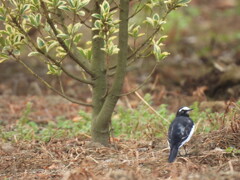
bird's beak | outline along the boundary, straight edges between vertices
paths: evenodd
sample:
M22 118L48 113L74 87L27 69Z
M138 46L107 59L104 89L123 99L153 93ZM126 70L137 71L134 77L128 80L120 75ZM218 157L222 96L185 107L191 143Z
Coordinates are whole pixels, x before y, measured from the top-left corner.
M195 110L191 108L192 109L187 110L190 111Z

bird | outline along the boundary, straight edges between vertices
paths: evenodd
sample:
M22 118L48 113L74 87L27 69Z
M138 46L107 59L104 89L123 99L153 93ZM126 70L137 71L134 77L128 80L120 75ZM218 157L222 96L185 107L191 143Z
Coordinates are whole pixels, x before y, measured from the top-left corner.
M170 154L168 159L169 163L170 163L174 162L177 156L179 148L183 146L184 144L190 140L193 134L194 130L194 124L193 120L189 117L189 112L193 110L193 109L190 108L185 106L180 108L179 108L176 114L176 116L175 118L170 125L168 132L168 141L170 148Z

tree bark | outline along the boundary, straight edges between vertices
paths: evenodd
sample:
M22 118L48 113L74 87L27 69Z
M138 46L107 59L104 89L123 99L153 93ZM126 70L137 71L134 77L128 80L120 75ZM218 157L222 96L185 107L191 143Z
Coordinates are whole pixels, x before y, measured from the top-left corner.
M102 143L101 142L103 141L98 140L97 141L95 137L97 131L101 131L101 129L99 129L95 128L95 126L99 112L100 112L104 102L104 94L106 93L107 87L107 82L105 68L105 52L100 49L104 47L104 40L101 38L96 38L92 40L92 49L93 55L92 70L95 74L95 77L93 77L93 90L92 99L93 104L92 121L92 126L91 132L93 141ZM104 1L102 0L98 1L96 0L95 2L94 13L100 13L100 9L99 5ZM99 33L98 31L92 31L92 37L93 37ZM93 26L96 19L94 17L92 20Z
M118 45L120 50L118 54L118 59L116 72L112 86L107 94L105 94L107 89L106 80L106 73L104 69L99 71L98 75L95 80L93 98L94 103L93 108L92 135L92 139L94 142L98 142L104 145L109 145L109 139L110 135L109 126L111 122L111 117L117 102L119 98L119 95L121 92L124 80L126 68L127 59L128 43L128 22L129 4L129 0L120 0L120 13L119 36L119 41ZM99 45L104 45L101 43L96 41L103 41L98 38L94 40L96 45L93 45L93 48L95 56L94 61L95 65L98 66L98 70L103 66L104 60L100 62L100 58L105 58L102 51L100 50ZM104 93L106 96L104 99ZM101 54L96 54L97 52ZM98 58L98 63L96 62Z

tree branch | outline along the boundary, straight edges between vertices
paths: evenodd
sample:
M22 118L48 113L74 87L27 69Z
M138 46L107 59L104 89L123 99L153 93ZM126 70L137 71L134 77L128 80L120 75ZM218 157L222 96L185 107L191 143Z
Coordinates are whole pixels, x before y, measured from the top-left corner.
M37 46L32 40L28 34L28 33L24 31L24 30L17 21L13 18L12 19L12 20L15 25L19 30L22 34L23 33L30 43L32 44L36 51L48 58L49 60L62 69L63 72L70 77L78 81L86 84L90 84L93 85L93 82L89 80L80 78L67 71L61 64L61 63L56 61L54 58L47 54L39 48Z
M136 88L129 92L118 95L122 97L123 96L125 96L131 94L137 91L143 87L148 81L152 75L155 71L157 66L159 63L157 62L154 67L150 73L141 85L140 85Z
M45 17L46 17L47 21L56 37L59 43L62 47L69 55L73 61L74 61L82 67L87 73L93 77L95 76L95 73L90 70L90 63L89 65L88 61L78 58L78 57L82 57L75 46L72 47L73 50L71 51L67 46L63 40L60 38L56 36L58 36L58 32L53 22L49 16L48 13L47 8L44 2L41 0L41 5L43 9Z
M69 97L57 90L53 87L47 82L37 74L26 64L20 59L16 57L14 57L17 62L18 62L22 65L33 75L38 79L40 80L40 82L56 93L62 97L73 103L86 106L91 106L92 108L92 104L89 104L84 102L78 101Z
M141 8L140 6L142 2L139 2L139 5L137 7L134 13L127 18L130 19L136 15L144 9L145 5L142 6ZM140 7L140 8L139 7ZM139 9L138 9L139 8Z
M151 39L156 35L161 28L161 26L158 26L148 38L136 49L133 53L129 55L127 59L129 60L133 58L140 50L148 44L149 44ZM163 17L162 19L165 20L167 16L174 8L173 6L172 8L168 9L166 13ZM110 67L109 66L109 70L115 69L117 66L118 65L114 65ZM135 61L133 60L129 62L128 61L128 65L129 65ZM131 18L131 17L132 16L128 17Z
M61 65L59 66L64 73L70 77L80 82L87 84L93 85L93 82L90 80L80 78L74 75L66 70L65 67L64 67Z

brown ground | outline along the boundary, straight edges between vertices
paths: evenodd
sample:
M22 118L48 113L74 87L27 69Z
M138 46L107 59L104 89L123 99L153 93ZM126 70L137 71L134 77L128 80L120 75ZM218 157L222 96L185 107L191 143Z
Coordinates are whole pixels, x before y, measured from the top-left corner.
M153 142L130 140L132 141L119 140L112 145L114 146L109 148L90 143L88 138L81 136L71 139L53 140L46 144L34 142L22 142L10 144L10 143L1 144L1 148L0 173L1 179L7 178L14 179L72 179L127 179L131 180L136 179L165 179L169 178L174 179L240 179L240 167L239 154L227 153L218 146L222 143L228 143L229 138L235 138L231 135L221 139L212 138L217 134L222 133L227 134L228 130L222 130L222 132L214 132L207 136L195 135L188 146L189 152L188 156L179 157L175 163L171 164L167 163L168 150L166 144L163 140L155 140L155 145L153 146ZM239 138L237 139L235 143L239 143ZM211 144L211 147L207 146L205 144Z
M220 130L214 131L208 134L195 134L187 146L188 156L182 149L181 153L185 156L179 156L174 164L168 164L167 159L169 151L167 147L166 139L152 139L151 141L137 140L114 139L112 143L111 147L104 147L98 144L91 143L89 135L83 134L75 138L69 138L53 139L47 143L35 141L28 142L15 140L15 142L0 141L0 179L65 179L69 180L86 179L127 180L144 179L209 179L240 179L240 153L236 151L230 152L225 151L226 148L231 147L240 148L240 135L239 118L237 115L232 122L232 126L226 127ZM29 97L25 98L19 97L12 97L7 99L2 96L1 101L2 106L0 115L2 120L6 117L10 117L12 123L5 125L11 127L21 115L22 110L25 108L27 100L33 102L33 110L31 117L40 123L46 122L50 117L60 115L65 112L66 117L73 118L77 114L78 108L70 103L56 98L54 102L49 98Z
M214 132L206 136L196 135L188 146L189 152L189 156L179 157L175 163L171 164L167 163L168 150L166 144L163 140L155 140L155 144L153 147L153 142L141 141L133 141L119 140L113 144L115 146L108 148L95 144L90 143L88 138L81 136L73 139L53 140L47 144L32 142L22 142L11 144L9 143L1 144L2 147L0 152L1 158L0 168L1 178L8 177L14 179L105 179L164 179L168 178L177 179L240 179L240 167L239 154L227 153L218 146L228 142L229 138L235 138L231 135L221 139L211 138L220 133L228 133L226 129L221 132ZM235 144L240 140L236 138Z

